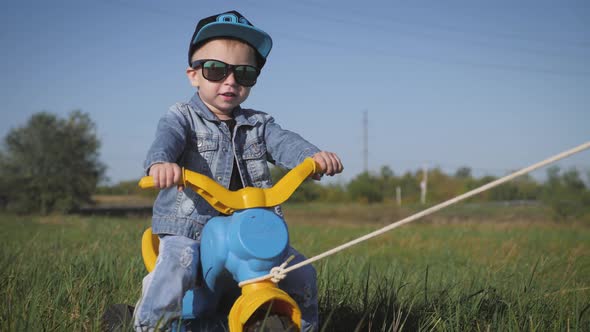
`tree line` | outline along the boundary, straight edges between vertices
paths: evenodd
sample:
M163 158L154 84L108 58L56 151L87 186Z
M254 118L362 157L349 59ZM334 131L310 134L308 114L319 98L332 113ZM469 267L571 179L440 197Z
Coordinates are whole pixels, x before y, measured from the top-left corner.
M115 195L140 195L155 196L155 191L141 191L137 186L137 180L124 181L114 185L98 185L105 177L106 166L99 160L100 143L96 134L96 126L88 114L75 110L64 118L45 112L34 114L24 126L12 129L6 136L0 154L0 210L29 213L72 212L84 204L92 203L92 194ZM421 201L422 170L397 174L388 166L384 166L377 172L362 172L346 183L324 185L314 181L306 181L293 195L289 202L310 202L319 201L331 203L359 202L368 204L386 202L394 204L415 205ZM564 170L554 166L547 169L547 180L540 182L526 175L471 198L472 202L517 201L539 202L550 206L556 217L561 219L590 214L590 170L584 175L574 168ZM475 177L469 167L461 167L453 174L447 174L438 168L428 169L428 187L425 204L432 205L449 199L497 179L491 175ZM273 166L271 173L275 183L287 172Z
M577 218L583 215L590 215L590 170L584 175L574 168L562 170L557 165L547 168L547 179L543 182L537 181L529 175L525 175L480 194L469 199L469 202L511 202L515 201L544 204L550 207L557 219ZM423 179L423 171L419 170L396 175L389 166L382 166L379 172L364 172L358 175L349 182L342 184L321 185L313 181L307 181L292 197L290 201L295 202L310 202L314 201L335 202L351 202L376 203L387 202L391 204L402 204L414 206L421 203L421 188L420 183ZM470 167L461 167L453 174L445 174L439 167L427 170L428 175L426 205L433 205L450 199L498 179L498 177L489 175L478 177L473 176ZM275 179L279 179L285 172L275 168Z

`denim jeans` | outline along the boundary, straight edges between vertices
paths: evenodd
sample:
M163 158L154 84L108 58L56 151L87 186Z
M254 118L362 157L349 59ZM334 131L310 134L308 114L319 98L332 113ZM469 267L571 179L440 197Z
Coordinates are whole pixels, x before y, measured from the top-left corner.
M182 301L186 291L197 287L197 274L200 254L198 242L187 237L175 235L160 235L159 253L154 270L143 279L142 295L136 307L134 315L134 327L136 331L151 331L170 328L171 321L180 318L182 311ZM302 331L316 331L318 327L318 313L316 271L310 264L287 274L286 278L279 283L279 287L290 295L299 305L302 315ZM211 311L196 307L207 303L194 303L197 319L206 319ZM305 257L289 246L289 255L296 255L290 265L303 261ZM214 307L224 294L212 294L204 302L210 302ZM227 287L237 288L237 283L234 282ZM197 288L195 292L195 301L199 300Z

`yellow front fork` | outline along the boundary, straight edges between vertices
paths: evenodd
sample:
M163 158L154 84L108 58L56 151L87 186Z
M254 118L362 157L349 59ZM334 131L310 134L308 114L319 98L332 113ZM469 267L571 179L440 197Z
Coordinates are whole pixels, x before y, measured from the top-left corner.
M232 332L242 332L245 325L258 309L266 310L265 305L271 305L270 313L278 314L290 318L300 332L301 327L301 312L295 301L285 292L277 287L273 282L267 280L249 284L242 286L242 294L236 301L232 307L228 317L229 329Z

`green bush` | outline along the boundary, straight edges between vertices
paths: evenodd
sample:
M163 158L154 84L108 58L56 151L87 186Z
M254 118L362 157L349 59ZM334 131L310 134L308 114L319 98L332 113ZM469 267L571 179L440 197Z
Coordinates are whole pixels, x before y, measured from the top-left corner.
M0 206L8 210L19 212L39 212L45 214L53 211L68 212L89 201L98 183L104 175L105 167L98 159L100 143L96 135L95 125L88 115L79 111L74 111L66 118L62 119L53 114L42 112L33 115L25 126L11 130L4 139L4 148L0 155L0 185L2 192L0 199Z

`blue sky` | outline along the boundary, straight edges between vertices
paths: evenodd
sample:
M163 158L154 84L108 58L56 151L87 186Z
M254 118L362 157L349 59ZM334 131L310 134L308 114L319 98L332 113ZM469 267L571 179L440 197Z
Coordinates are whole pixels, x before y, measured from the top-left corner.
M363 170L363 111L369 112L369 170L376 171L385 164L398 173L428 165L451 173L464 164L473 168L476 175L490 174L501 175L590 140L590 4L585 1L495 1L487 3L468 1L280 1L175 1L103 0L87 1L59 0L4 2L0 5L0 134L3 138L11 128L22 126L34 112L47 111L63 115L77 108L89 113L96 123L102 144L101 158L107 165L110 182L138 178L158 120L173 102L189 100L193 92L184 75L188 43L198 19L235 8L273 37L274 47L261 76L245 106L271 113L282 126L297 132L323 149L339 153L345 165L345 173L334 180L347 181ZM561 162L562 167L576 167L585 172L590 166L590 151ZM545 170L536 173L540 178Z

